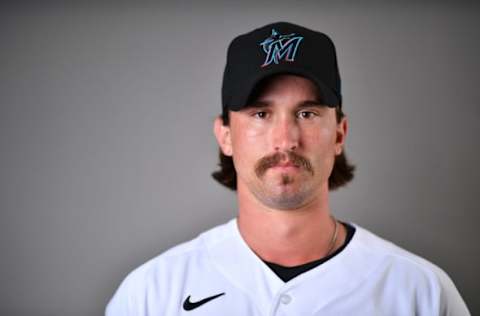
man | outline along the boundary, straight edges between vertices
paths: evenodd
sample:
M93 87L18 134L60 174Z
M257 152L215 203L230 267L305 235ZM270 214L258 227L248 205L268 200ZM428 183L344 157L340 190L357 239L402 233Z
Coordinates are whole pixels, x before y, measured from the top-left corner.
M170 250L139 267L126 278L107 307L107 315L374 315L469 315L467 307L449 277L436 266L376 236L359 226L341 222L334 218L329 207L329 191L348 183L353 177L353 168L346 159L344 147L348 124L342 110L339 76L334 45L326 35L293 24L281 22L268 25L234 39L229 47L223 82L222 98L223 114L214 121L214 132L220 148L220 170L212 175L221 183L238 192L238 218L204 233L195 239Z

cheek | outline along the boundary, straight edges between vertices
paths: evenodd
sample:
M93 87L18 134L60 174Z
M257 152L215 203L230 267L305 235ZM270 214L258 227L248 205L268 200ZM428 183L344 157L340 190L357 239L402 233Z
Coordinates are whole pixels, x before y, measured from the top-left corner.
M264 146L265 132L257 128L244 128L240 130L238 129L232 129L232 149L234 165L238 173L253 172L253 167L265 154Z
M251 154L261 150L261 148L266 138L266 132L264 128L260 128L253 126L247 126L249 127L233 128L232 131L232 148L234 153L236 151L242 154L242 156Z
M260 124L256 124L252 123L250 124L245 124L245 128L243 128L243 136L249 139L250 141L255 142L264 137L267 133L267 128Z
M336 135L334 130L330 128L326 127L319 127L321 128L306 130L302 133L303 137L302 141L306 147L310 148L314 147L319 149L323 152L328 151L328 147L333 147L335 143Z
M335 140L336 136L335 131L330 128L319 128L315 130L316 131L311 130L307 133L303 134L305 136L303 140L303 144L306 151L306 155L310 160L317 172L328 174L330 173L334 163L335 157Z

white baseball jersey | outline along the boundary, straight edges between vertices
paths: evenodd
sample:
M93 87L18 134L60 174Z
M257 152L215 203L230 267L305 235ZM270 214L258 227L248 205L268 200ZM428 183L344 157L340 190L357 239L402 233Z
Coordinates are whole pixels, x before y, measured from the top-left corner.
M465 304L450 278L437 266L382 239L353 223L356 231L350 243L338 254L321 265L302 274L285 283L249 248L242 238L235 219L225 224L209 230L193 240L175 247L142 265L127 276L106 308L106 316L175 316L179 315L202 316L249 316L360 315L364 316L373 315L450 315L461 316L470 315Z

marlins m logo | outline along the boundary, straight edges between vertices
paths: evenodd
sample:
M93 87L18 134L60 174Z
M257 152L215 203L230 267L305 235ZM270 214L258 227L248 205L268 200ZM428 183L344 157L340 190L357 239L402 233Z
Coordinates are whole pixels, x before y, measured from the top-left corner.
M299 45L303 38L303 37L293 33L286 35L282 35L272 28L272 32L270 36L259 44L267 55L265 60L261 67L269 66L272 62L278 65L280 60L284 59L287 61L294 61L297 50Z

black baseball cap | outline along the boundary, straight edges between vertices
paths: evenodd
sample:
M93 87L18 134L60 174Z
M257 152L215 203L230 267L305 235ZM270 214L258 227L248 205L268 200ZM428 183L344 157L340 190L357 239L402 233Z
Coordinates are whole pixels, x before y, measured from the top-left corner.
M222 92L222 108L224 113L229 110L237 111L246 106L254 88L261 80L276 74L289 74L298 75L309 79L316 84L321 94L323 103L330 107L341 107L342 100L341 95L341 83L338 68L335 47L332 41L327 35L301 26L286 22L276 22L256 29L248 33L240 35L233 39L228 48L226 64L223 77Z

